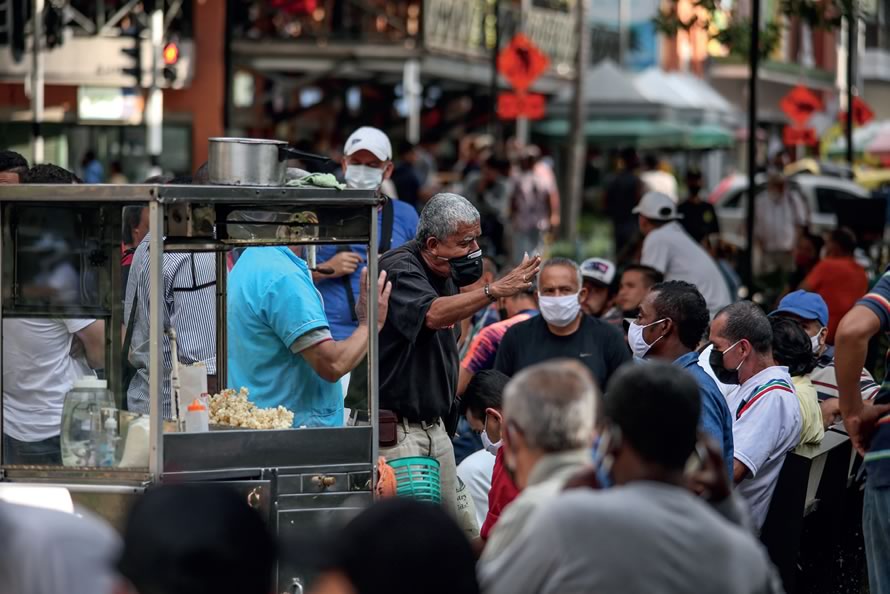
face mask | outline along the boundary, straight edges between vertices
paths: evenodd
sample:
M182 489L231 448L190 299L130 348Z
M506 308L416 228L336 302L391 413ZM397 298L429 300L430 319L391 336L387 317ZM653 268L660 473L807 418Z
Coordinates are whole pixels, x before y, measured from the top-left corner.
M718 380L724 384L735 385L740 384L738 371L744 362L744 358L735 369L726 369L724 366L724 355L738 345L742 341L738 341L723 352L718 351L716 348L713 348L709 357L709 362L714 373Z
M539 309L546 322L560 328L567 326L573 322L577 317L580 311L579 293L556 297L539 295Z
M643 336L643 330L648 327L666 321L667 317L655 322L643 326L639 325L634 321L630 322L628 333L628 341L634 356L639 359L643 359L652 347L665 336L663 335L657 338L654 342L650 344L646 342Z
M383 181L384 170L363 165L348 165L345 174L345 181L348 188L362 190L375 190L379 188Z
M473 284L481 278L483 271L482 249L480 249L463 256L449 259L438 256L438 258L449 262L451 270L451 278L458 287L463 287Z
M821 345L820 337L824 328L822 328L816 335L811 337L812 350L814 355L818 355Z
M496 455L498 451L502 446L503 440L499 438L498 442L492 442L489 437L487 433L487 420L488 416L486 416L483 432L481 434L481 438L484 449L492 455Z

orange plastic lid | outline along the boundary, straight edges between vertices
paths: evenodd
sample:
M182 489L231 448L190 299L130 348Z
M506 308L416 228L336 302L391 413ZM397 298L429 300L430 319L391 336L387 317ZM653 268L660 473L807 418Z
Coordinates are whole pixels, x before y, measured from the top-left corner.
M206 410L206 407L196 398L189 406L188 404L187 410L193 412Z

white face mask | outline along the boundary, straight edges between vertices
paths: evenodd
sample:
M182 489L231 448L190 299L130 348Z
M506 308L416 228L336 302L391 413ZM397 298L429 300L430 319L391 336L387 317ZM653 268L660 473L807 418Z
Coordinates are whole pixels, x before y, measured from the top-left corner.
M577 317L580 311L579 293L556 297L539 295L539 306L540 312L546 322L560 328L567 326L573 322Z
M366 190L375 190L380 187L383 181L383 169L375 168L363 165L350 165L346 167L345 178L346 185L351 189Z
M496 455L498 451L502 446L503 440L499 438L498 442L492 442L487 433L487 415L486 418L483 431L481 434L481 438L484 449L492 455Z
M816 335L811 337L811 341L813 353L818 356L821 347L821 343L820 338L824 329L823 327Z
M650 344L646 342L643 336L643 330L648 327L666 321L667 317L646 325L639 325L634 321L630 322L628 334L628 341L634 356L641 359L644 358L651 348L656 343L664 337L664 335L657 338L654 342Z

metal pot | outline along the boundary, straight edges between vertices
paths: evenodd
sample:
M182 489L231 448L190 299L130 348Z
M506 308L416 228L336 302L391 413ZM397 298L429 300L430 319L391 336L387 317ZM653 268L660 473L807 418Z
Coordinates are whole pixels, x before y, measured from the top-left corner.
M329 158L300 151L289 147L286 142L274 140L222 137L209 138L209 183L215 185L282 186L286 184L287 159L296 158L306 161L327 162Z

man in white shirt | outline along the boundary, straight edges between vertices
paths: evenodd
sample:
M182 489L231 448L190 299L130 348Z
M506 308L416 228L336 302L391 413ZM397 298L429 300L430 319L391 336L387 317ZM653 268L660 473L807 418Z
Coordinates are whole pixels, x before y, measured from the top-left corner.
M790 272L793 266L792 252L802 229L806 227L808 217L804 203L796 191L789 188L785 179L781 172L771 171L768 175L767 189L756 196L755 203L755 244L760 252L758 274L768 274L776 272Z
M680 280L694 284L705 298L711 316L715 315L720 309L732 302L728 286L717 265L711 257L685 230L677 221L680 217L675 203L669 196L656 192L650 192L645 194L633 212L639 215L639 227L645 238L642 249L641 263L663 272L666 281Z
M747 501L751 509L753 521L758 530L762 528L786 454L797 445L801 434L802 422L799 403L787 368L776 365L772 352L772 330L766 314L755 303L744 301L725 307L711 323L709 340L714 344L710 356L710 365L718 380L726 384L740 384L740 389L734 392L727 401L734 418L733 429L734 453L733 478L739 492Z
M3 462L7 464L61 464L60 429L64 399L76 380L85 375L93 375L91 368L104 368L104 322L90 319L41 319L7 318L3 320Z

